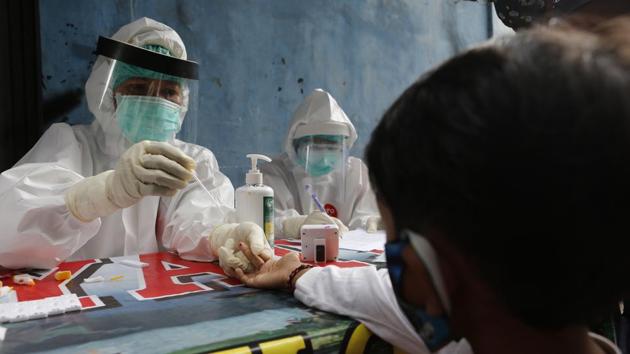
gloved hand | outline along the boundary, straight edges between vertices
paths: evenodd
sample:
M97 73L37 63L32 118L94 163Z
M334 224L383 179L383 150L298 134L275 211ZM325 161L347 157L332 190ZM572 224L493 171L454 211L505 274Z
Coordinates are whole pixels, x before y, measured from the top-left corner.
M195 162L176 147L164 142L142 141L131 146L120 158L115 170L110 170L84 179L67 190L65 196L65 203L72 214L81 221L88 222L100 216L106 216L121 208L125 208L135 204L144 196L171 196L187 185L195 168Z
M379 230L385 229L384 228L384 226L382 222L382 218L381 217L377 215L372 215L374 216L369 216L366 221L366 231L369 233L375 233Z
M260 226L251 222L224 224L217 227L209 237L211 250L219 259L219 264L227 274L233 276L232 269L240 268L246 273L250 272L255 270L248 259L238 248L239 241L247 244L254 255L260 255L264 253L269 257L272 257L272 252L263 230Z
M300 230L302 225L313 225L332 224L336 224L339 229L339 234L342 235L349 230L339 219L330 216L320 211L313 211L310 215L306 216L303 215L294 217L290 217L284 220L283 221L283 227L284 237L291 238L300 238Z

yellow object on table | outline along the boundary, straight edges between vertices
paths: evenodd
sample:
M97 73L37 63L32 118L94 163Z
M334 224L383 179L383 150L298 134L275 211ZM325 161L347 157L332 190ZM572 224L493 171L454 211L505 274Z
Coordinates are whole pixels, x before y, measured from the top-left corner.
M69 279L72 275L71 271L57 271L54 276L56 280L61 281Z

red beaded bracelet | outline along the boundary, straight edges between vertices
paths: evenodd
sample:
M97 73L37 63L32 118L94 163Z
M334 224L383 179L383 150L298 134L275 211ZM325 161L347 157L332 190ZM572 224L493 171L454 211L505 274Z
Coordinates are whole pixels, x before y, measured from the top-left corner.
M314 266L309 264L301 264L301 265L294 269L290 274L288 280L288 288L290 292L294 292L295 289L293 285L293 280L297 275L300 271L307 269L314 268Z

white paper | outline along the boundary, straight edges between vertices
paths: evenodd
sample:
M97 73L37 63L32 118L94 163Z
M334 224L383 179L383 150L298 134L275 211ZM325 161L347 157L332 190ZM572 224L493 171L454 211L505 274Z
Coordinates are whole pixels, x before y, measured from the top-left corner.
M4 287L0 287L0 304L4 303L17 302L17 293L11 287L7 286L2 286Z
M362 229L357 229L344 233L342 238L340 238L340 248L345 249L360 251L384 250L384 245L386 241L386 236L384 231L379 231L375 233L368 233Z
M376 257L371 260L371 262L375 262L373 263L380 262L386 262L386 258L385 253L381 253Z

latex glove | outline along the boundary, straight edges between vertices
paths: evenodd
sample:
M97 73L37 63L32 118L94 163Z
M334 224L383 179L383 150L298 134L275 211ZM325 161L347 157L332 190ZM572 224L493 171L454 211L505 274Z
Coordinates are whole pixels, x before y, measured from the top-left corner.
M251 222L244 222L242 223L224 224L216 228L209 237L211 250L219 259L219 264L228 275L234 275L232 269L240 268L246 273L250 272L255 270L248 259L238 247L239 242L244 242L251 250L252 254L258 256L266 252L266 258L270 258L272 254L271 249L262 228L256 224Z
M340 236L341 235L349 230L339 219L330 216L320 211L313 211L309 216L303 216L289 217L283 221L283 226L284 236L288 238L299 238L302 225L313 225L332 224L336 224L339 229Z
M383 226L382 220L380 216L375 215L373 216L369 216L366 221L366 231L369 233L374 233L380 230L384 229L384 224Z
M179 149L165 142L143 141L133 145L120 157L115 170L110 170L94 176L86 178L66 191L65 202L71 213L80 220L88 222L98 217L109 215L118 209L132 206L145 196L172 196L180 189L186 187L195 168L195 162Z

